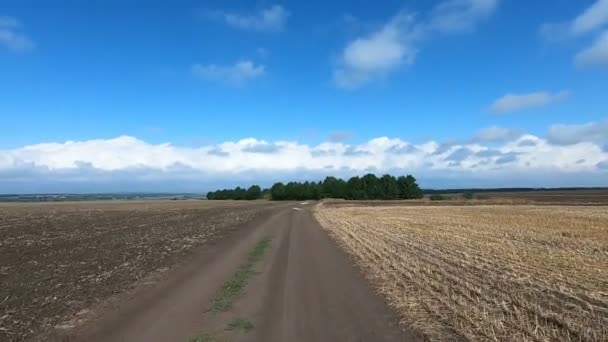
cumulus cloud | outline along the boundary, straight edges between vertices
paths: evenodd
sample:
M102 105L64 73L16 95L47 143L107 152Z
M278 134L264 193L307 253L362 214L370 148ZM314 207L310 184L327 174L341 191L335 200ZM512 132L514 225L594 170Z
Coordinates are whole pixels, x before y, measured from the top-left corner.
M242 150L243 152L256 153L266 153L270 154L278 152L282 147L281 145L264 142L262 142L252 141L249 145L245 146Z
M415 152L417 152L417 147L410 143L405 143L405 142L401 144L397 144L392 146L386 150L387 153L400 154L411 154Z
M243 86L251 81L261 77L265 74L266 70L265 65L257 65L253 62L248 60L237 61L234 65L222 65L210 64L206 65L196 64L192 67L192 72L195 77L210 81L215 81L234 86Z
M494 101L490 108L493 113L504 113L528 109L543 107L567 99L570 95L570 91L562 91L553 93L544 91L538 92L520 94L508 94Z
M16 19L12 17L0 16L0 45L1 45L12 51L25 51L30 50L34 48L34 44L28 36L22 32L22 26L20 22Z
M591 46L585 49L578 53L575 57L575 62L577 66L581 67L588 66L601 65L608 66L608 30L601 34Z
M459 162L467 158L473 154L475 153L469 148L465 147L459 147L443 159L447 161L452 161Z
M169 143L151 144L131 136L103 139L36 144L8 150L0 150L0 187L5 191L21 191L32 188L42 191L77 188L97 184L104 190L120 188L124 191L144 188L145 184L155 184L154 190L189 185L192 191L252 182L271 183L278 180L301 179L318 179L328 175L345 177L368 172L412 173L421 179L423 186L460 186L466 181L475 186L519 186L582 185L577 181L586 180L585 185L602 185L608 181L608 175L602 168L608 161L608 153L602 147L601 141L606 141L606 122L598 127L588 124L565 128L560 126L544 138L528 134L490 146L477 142L443 144L433 141L414 143L396 138L381 137L357 144L327 141L315 146L294 141L267 141L251 138L194 148L173 145ZM555 141L555 133L563 139ZM572 177L584 174L590 177Z
M519 153L512 152L508 152L501 155L500 157L495 160L495 163L499 165L510 163L516 161Z
M582 124L573 124L569 125L565 124L558 124L550 126L547 138L549 142L559 145L567 145L576 144L584 142L593 142L602 145L608 143L608 120L593 122Z
M339 87L348 88L355 88L402 65L413 64L417 50L414 46L415 41L420 38L420 33L412 16L401 13L389 21L382 29L367 36L358 38L348 44L342 54L340 67L334 71L334 80Z
M525 140L521 140L518 144L518 146L523 147L532 146L536 146L537 142L535 140L531 139L523 139Z
M492 157L501 156L502 154L503 153L498 150L494 149L491 149L487 148L489 149L484 149L477 152L474 154L478 157L486 158L488 157Z
M497 6L498 0L447 0L440 3L425 17L416 16L415 14L402 11L395 15L379 29L359 37L348 43L342 52L333 73L333 80L338 87L350 89L357 88L367 83L382 77L402 67L412 65L419 49L417 45L424 39L438 33L454 33L472 30L478 22L493 13Z
M283 29L289 16L289 12L282 5L274 5L267 8L259 10L258 12L246 14L242 13L233 13L222 11L213 11L209 13L211 17L221 20L230 26L239 29L261 31L277 31Z

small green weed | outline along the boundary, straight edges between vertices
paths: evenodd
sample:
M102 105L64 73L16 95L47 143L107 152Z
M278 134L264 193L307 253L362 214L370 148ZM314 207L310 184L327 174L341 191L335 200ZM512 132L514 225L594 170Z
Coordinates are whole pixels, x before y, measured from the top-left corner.
M193 337L188 340L188 342L229 342L228 338L224 337L209 335L210 334L205 334L199 336Z
M242 265L232 277L223 285L221 290L215 298L209 310L215 313L226 311L236 300L240 295L247 284L249 279L253 273L253 267L256 262L260 260L270 245L270 239L265 239L258 242L250 253L246 263Z
M242 319L235 319L230 323L226 329L227 330L241 330L245 332L248 332L254 328L254 326L252 322L248 320Z

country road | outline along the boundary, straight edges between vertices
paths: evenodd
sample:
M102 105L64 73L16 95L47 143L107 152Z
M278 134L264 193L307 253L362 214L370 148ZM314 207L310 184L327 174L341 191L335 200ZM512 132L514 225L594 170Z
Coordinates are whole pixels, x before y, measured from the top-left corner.
M314 219L311 204L297 203L292 205L278 207L267 215L251 222L228 238L195 254L182 265L171 271L166 279L123 296L118 302L100 312L98 317L62 340L75 341L270 341L418 341L416 337L401 331L397 318L373 290L348 257ZM223 284L232 279L238 279L243 288L234 293ZM245 269L243 264L250 268L251 272L238 272Z

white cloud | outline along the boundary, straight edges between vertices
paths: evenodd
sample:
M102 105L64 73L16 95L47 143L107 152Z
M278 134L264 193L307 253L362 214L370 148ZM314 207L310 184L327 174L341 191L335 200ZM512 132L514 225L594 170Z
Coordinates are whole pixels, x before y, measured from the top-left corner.
M368 34L357 38L348 43L342 52L333 74L334 83L339 87L350 89L359 87L376 79L381 78L403 66L413 65L418 51L417 44L422 40L436 33L452 33L472 30L477 22L493 13L497 5L497 0L446 0L435 7L427 17L422 19L411 13L401 12L393 17L379 29Z
M533 108L543 107L566 99L570 96L570 91L562 91L554 93L543 91L541 92L537 92L522 94L508 94L494 101L490 108L491 111L495 113L504 113Z
M598 0L576 17L570 21L554 23L546 23L541 26L541 33L544 38L548 40L556 40L556 41L574 38L593 33L603 28L608 22L608 0Z
M574 19L574 20L571 24L571 32L574 34L580 34L590 32L594 30L598 29L604 26L608 21L608 0L597 0L594 4L587 8L584 12Z
M277 31L283 29L290 13L281 5L275 5L252 14L243 14L218 11L213 12L211 16L219 18L232 27L245 30L268 31Z
M575 58L575 62L577 66L586 66L601 65L608 66L608 30L601 34L597 40L589 47L578 53Z
M343 51L340 67L334 71L334 80L339 87L348 88L355 88L402 65L408 65L413 63L417 52L414 46L415 41L419 38L420 34L412 16L401 13L388 22L382 29L367 36L358 38L348 44Z
M253 62L248 60L242 60L230 66L225 66L213 64L206 65L196 64L192 67L192 71L193 75L199 78L211 81L216 81L235 86L243 86L248 82L264 76L266 70L264 65L257 65Z
M16 19L11 17L0 16L0 45L4 45L8 49L14 51L25 51L30 50L34 48L34 44L28 36L21 32L21 26L20 22Z
M454 186L448 179L466 180L478 186L515 186L580 185L579 181L586 180L586 185L600 185L608 180L608 174L604 168L597 166L608 164L608 151L602 149L599 142L607 140L608 122L567 127L562 125L553 127L547 139L528 134L506 140L497 145L489 146L480 141L447 145L432 141L417 144L396 138L381 137L357 144L347 144L340 142L325 142L314 146L294 141L267 141L251 138L194 148L178 146L169 143L153 144L128 136L106 139L37 144L9 150L0 150L0 187L5 191L35 184L41 189L52 184L65 187L69 185L108 184L127 190L135 184L150 182L162 183L169 187L176 184L196 185L208 190L211 183L223 186L249 181L270 183L274 181L307 178L317 179L328 175L347 176L369 172L412 173L419 177L425 186ZM443 179L444 183L432 183L434 180ZM555 135L563 139L554 142ZM583 174L589 177L572 177Z
M582 124L574 124L570 125L564 124L558 124L550 126L547 138L550 143L561 145L568 145L586 142L593 142L599 145L606 144L608 143L608 120L593 122Z

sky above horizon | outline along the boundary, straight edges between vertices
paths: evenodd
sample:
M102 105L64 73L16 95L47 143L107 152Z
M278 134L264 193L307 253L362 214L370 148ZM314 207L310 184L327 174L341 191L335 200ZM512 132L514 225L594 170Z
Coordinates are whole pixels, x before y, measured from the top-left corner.
M608 0L508 1L504 0L316 1L97 1L5 0L0 10L0 193L122 191L205 191L213 188L291 180L318 180L328 175L344 177L367 173L415 174L423 187L608 186Z

